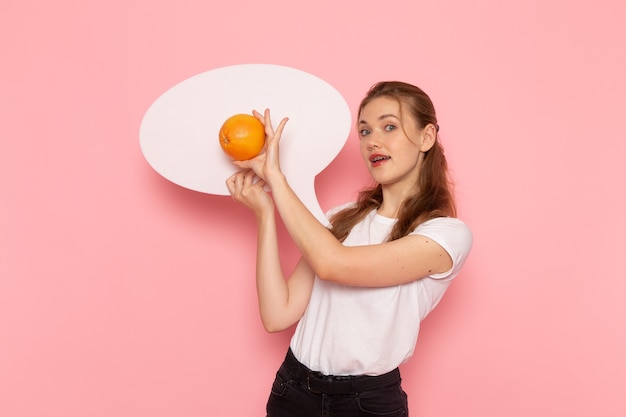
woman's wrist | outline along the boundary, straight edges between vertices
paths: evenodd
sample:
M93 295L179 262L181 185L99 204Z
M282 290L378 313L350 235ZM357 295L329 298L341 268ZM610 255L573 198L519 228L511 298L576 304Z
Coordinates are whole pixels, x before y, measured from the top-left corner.
M266 174L266 178L265 179L266 183L270 186L271 189L275 189L273 188L282 184L286 183L286 178L284 174L279 170L277 170L277 171Z
M270 198L270 202L262 206L255 209L254 213L257 219L257 221L261 222L274 217L275 208L273 203Z

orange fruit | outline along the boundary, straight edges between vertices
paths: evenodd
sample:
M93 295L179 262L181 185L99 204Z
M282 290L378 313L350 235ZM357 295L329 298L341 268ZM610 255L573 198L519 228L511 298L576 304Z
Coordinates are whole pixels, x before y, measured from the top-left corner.
M264 126L257 118L252 115L246 114L237 114L227 119L220 128L219 135L219 140L221 147L226 154L234 160L248 160L258 155L263 148L265 141L265 131Z

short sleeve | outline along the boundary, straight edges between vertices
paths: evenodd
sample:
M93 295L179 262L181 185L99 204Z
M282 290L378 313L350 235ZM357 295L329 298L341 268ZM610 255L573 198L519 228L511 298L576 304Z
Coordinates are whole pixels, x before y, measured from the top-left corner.
M325 215L329 218L341 211L345 209L356 205L355 204L354 202L347 202L340 205L334 207L327 211L326 211Z
M429 220L419 225L411 234L419 235L430 238L442 247L450 256L453 262L452 268L444 273L430 275L431 278L438 279L452 279L458 274L466 260L471 250L473 243L473 234L467 225L459 219L450 217L442 217Z

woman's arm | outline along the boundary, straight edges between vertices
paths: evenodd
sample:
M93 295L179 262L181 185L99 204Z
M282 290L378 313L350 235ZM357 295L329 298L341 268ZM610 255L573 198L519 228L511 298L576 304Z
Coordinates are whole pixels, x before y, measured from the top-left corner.
M344 246L312 215L289 186L283 175L273 180L271 186L275 204L284 223L292 238L304 257L320 279L347 285L379 287L402 284L433 274L445 272L452 267L452 260L449 254L438 244L431 239L418 235L409 235L395 241L372 245L358 246Z
M294 270L289 280L285 280L281 265L279 252L274 209L271 199L263 189L264 181L253 182L255 176L253 171L245 171L234 174L227 182L229 190L234 199L252 209L257 219L258 232L256 274L257 290L261 319L265 329L269 332L275 332L283 330L293 325L301 318L308 303L315 275L302 258Z
M297 322L302 316L307 306L313 285L314 273L304 259L300 259L289 279L285 280L281 267L277 240L275 219L273 213L268 218L260 220L258 224L258 231L256 276L257 290L261 319L267 332L275 332L285 330Z

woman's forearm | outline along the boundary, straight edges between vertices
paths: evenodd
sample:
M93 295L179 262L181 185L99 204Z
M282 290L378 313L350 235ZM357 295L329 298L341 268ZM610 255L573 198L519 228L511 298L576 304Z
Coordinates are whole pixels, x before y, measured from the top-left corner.
M273 198L276 207L292 239L308 263L319 277L325 279L332 263L333 256L337 256L344 247L325 226L321 224L305 206L289 185L283 173L275 174L271 184Z
M275 331L280 325L280 318L283 316L282 311L287 308L287 304L289 299L288 288L282 269L279 254L276 227L276 222L273 212L267 212L258 217L257 257L256 268L256 282L261 319L266 330L271 331Z

